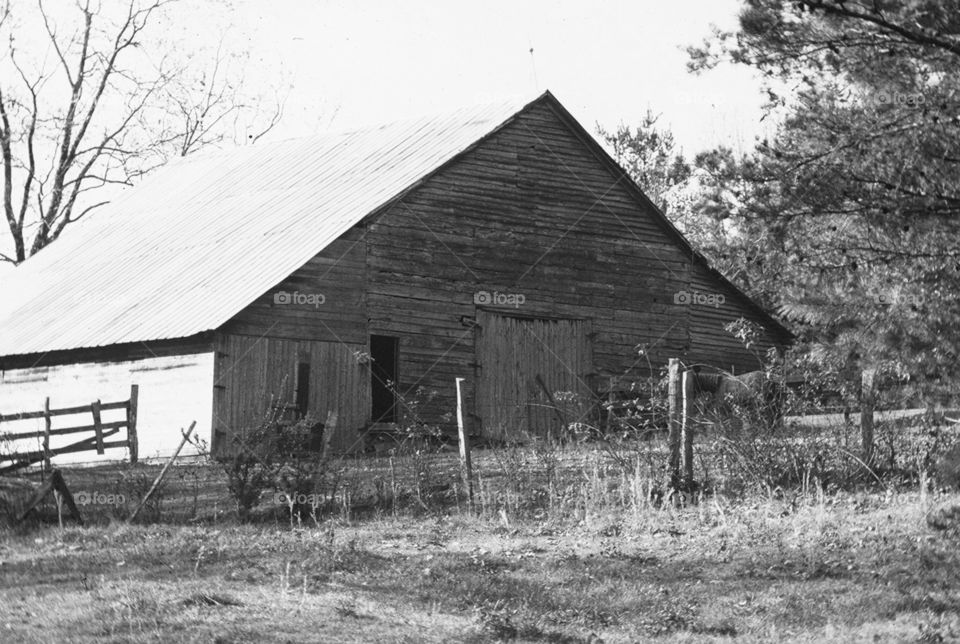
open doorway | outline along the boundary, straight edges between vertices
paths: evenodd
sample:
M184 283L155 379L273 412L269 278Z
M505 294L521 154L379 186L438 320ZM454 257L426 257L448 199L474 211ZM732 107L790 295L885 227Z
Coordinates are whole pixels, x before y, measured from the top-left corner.
M374 423L393 423L398 422L396 389L398 374L398 364L399 338L388 336L370 335L370 352L372 360L371 377L372 411L371 418Z
M307 361L300 361L297 366L295 397L295 404L298 418L302 418L306 416L310 408L310 363Z

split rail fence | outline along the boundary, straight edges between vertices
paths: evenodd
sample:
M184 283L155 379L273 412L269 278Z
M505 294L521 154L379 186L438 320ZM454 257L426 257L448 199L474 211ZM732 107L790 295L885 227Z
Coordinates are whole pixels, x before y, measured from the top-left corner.
M0 475L15 471L42 462L45 471L50 471L50 459L58 455L91 451L102 454L108 449L121 448L129 449L131 463L136 463L138 447L137 426L138 385L132 384L130 391L130 399L122 401L103 403L97 400L87 405L55 409L50 407L50 397L46 398L43 410L0 415L0 441L9 445L24 441L40 440L40 448L35 450L6 452L0 448ZM5 433L2 424L41 418L45 424L42 430ZM91 414L92 424L54 428L52 419L62 416L72 416L87 413ZM50 437L88 433L92 435L70 444L51 448ZM110 410L125 410L125 417L121 420L103 422L102 413ZM117 436L126 428L126 439L105 440Z

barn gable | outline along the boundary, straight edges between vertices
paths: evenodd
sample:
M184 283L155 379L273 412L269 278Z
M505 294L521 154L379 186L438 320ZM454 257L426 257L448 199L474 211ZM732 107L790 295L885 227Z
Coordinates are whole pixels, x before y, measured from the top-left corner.
M624 173L551 96L531 106L373 220L367 233L368 281L367 307L371 334L398 337L400 349L399 390L412 398L419 386L437 394L429 400L433 413L417 412L439 420L454 407L453 380L463 376L477 424L491 435L502 435L499 426L527 413L517 408L555 408L546 392L569 391L585 399L610 387L611 378L644 379L673 356L740 372L758 368L758 359L722 327L743 316L766 328L763 347L783 345L787 332L733 286L713 272ZM712 296L717 305L677 301L683 294ZM506 295L503 305L477 299L482 293ZM518 337L499 347L489 338L512 333ZM527 379L504 386L502 381L527 369ZM557 419L527 418L527 424L545 426ZM513 409L503 418L489 418L494 409ZM526 319L526 325L506 322Z
M362 222L221 328L231 336L314 339L314 351L373 351L376 364L386 359L391 369L382 379L397 382L399 412L415 408L420 421L451 427L455 379L463 377L473 428L511 423L530 400L551 391L572 390L585 398L609 386L611 377L641 379L673 356L743 372L758 367L757 359L722 327L741 316L752 319L768 330L763 346L783 344L786 332L726 280L716 274L552 96L545 95ZM269 398L287 373L286 398L294 397L293 362L246 354L244 370L256 369L252 361L268 361L259 386L261 399ZM351 389L363 401L346 420L347 427L364 427L381 416L376 375L368 386ZM276 302L276 296L290 294L322 296L323 304ZM507 379L516 370L526 374L506 389L484 388L484 381ZM221 431L225 436L243 415L224 407ZM517 346L498 346L491 338L515 333ZM508 419L483 419L497 409L514 409ZM717 305L676 301L686 294L693 300L709 296ZM349 429L337 444L352 445L355 433ZM308 397L318 400L326 395L319 385ZM225 358L220 369L232 372L232 358ZM527 351L528 366L519 365L517 355ZM500 295L512 301L502 307L495 301ZM315 411L323 419L329 408Z

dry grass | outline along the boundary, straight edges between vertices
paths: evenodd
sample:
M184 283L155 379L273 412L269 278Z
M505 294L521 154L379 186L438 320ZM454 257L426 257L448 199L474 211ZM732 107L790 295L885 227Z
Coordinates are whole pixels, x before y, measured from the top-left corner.
M199 463L176 469L143 526L121 523L157 471L157 466L111 467L64 472L71 489L125 496L124 505L84 507L90 527L58 529L48 503L45 522L0 533L0 642L233 642L398 641L685 642L960 641L960 530L931 530L925 519L933 505L960 498L935 489L919 451L895 450L900 461L919 465L906 475L894 467L883 483L852 468L849 488L830 483L831 469L804 469L797 485L751 484L743 455L700 449L697 473L711 484L694 499L680 499L662 486L666 453L655 443L558 447L542 445L475 452L477 479L474 505L466 505L454 454L411 451L388 458L359 458L338 474L337 491L322 513L291 518L282 504L263 502L257 523L239 524L220 469ZM777 469L785 462L778 452L759 447L749 464ZM813 437L785 444L794 464L799 449L821 449Z
M103 525L91 528L42 527L27 533L1 533L0 548L0 640L33 642L156 641L220 642L407 641L484 641L505 640L565 642L700 641L957 641L960 637L960 540L957 535L929 530L923 518L933 503L946 500L923 492L828 494L812 493L731 501L716 497L686 508L645 503L626 513L598 507L568 519L521 517L497 511L481 518L449 508L412 518L387 514L357 522L331 518L307 530L275 525Z

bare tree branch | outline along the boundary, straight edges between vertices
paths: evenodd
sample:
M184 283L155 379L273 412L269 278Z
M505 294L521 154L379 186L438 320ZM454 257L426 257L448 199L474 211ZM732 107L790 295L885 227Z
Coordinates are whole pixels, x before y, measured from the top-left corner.
M13 242L12 261L19 263L54 241L71 224L107 202L90 195L105 186L128 185L173 157L186 155L205 147L238 140L236 122L245 117L247 131L256 126L256 133L244 138L254 142L277 125L283 113L283 102L278 99L271 114L260 112L260 101L250 100L243 83L247 66L235 64L238 56L227 53L223 38L211 55L192 57L159 44L159 57L147 46L158 46L147 34L165 6L176 0L75 1L70 9L45 0L14 10L34 13L36 34L24 36L13 30L11 0L0 0L0 36L9 41L9 55L0 59L0 157L3 167L3 210Z
M844 0L802 0L798 3L813 11L820 10L830 15L871 23L886 32L897 34L910 43L933 47L960 57L960 42L945 37L931 29L919 29L896 23L886 17L883 12L874 4L873 8L869 11L857 2L848 3Z

